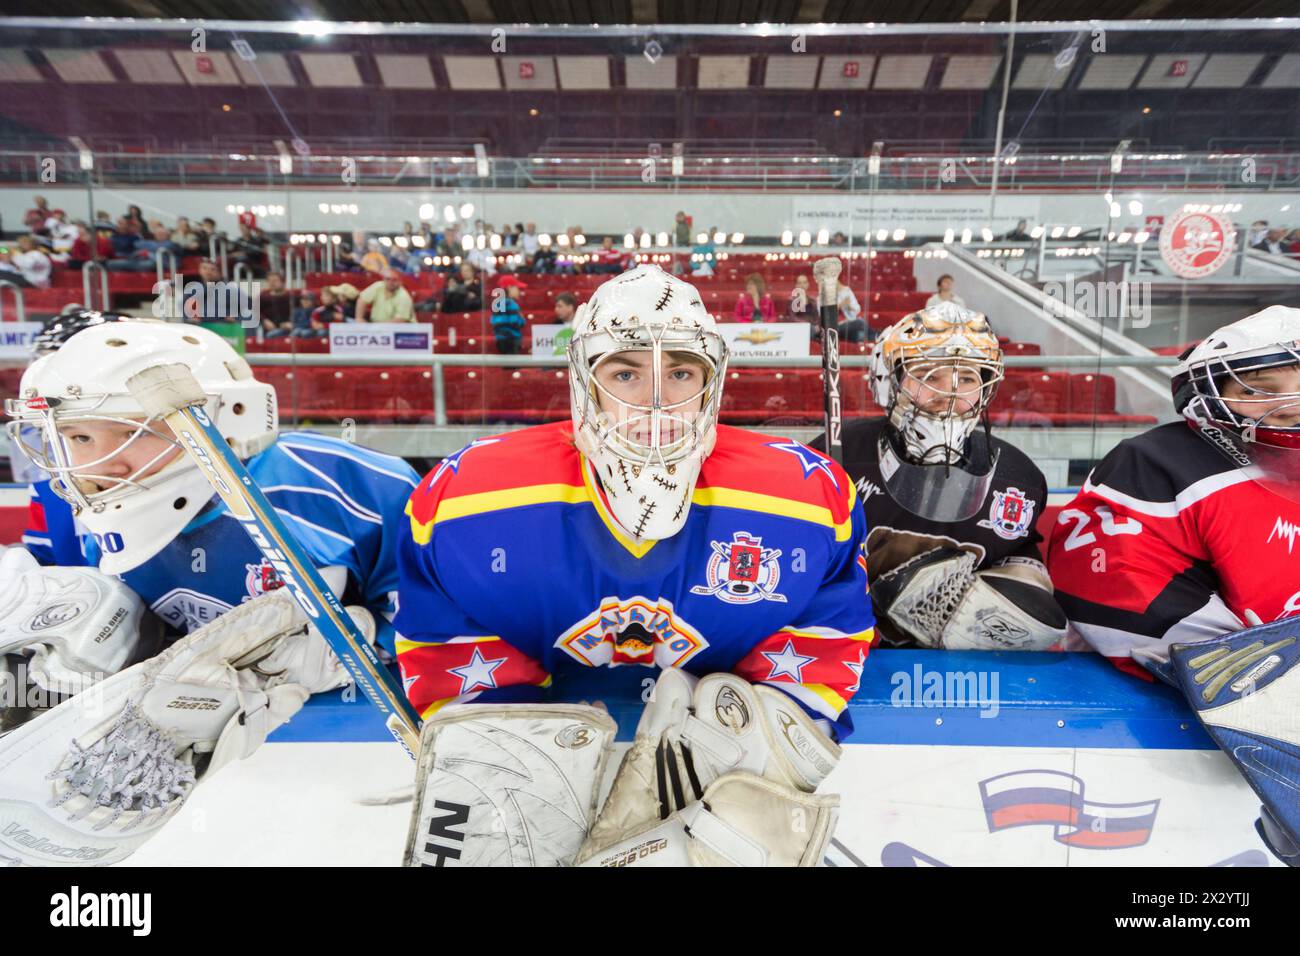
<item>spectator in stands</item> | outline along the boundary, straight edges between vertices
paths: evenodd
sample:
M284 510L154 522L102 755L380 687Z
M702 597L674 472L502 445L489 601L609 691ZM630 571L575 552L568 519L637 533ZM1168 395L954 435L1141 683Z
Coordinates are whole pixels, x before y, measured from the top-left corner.
M964 307L965 303L953 290L954 279L951 275L944 274L939 277L937 292L926 301L925 308L930 308L943 302L952 302Z
M48 256L39 249L37 238L31 234L20 236L17 241L17 250L9 249L0 256L0 278L25 288L49 288L52 263Z
M675 216L675 220L673 230L673 244L680 247L686 247L692 245L691 227L691 223L684 211L678 211Z
M498 282L493 298L491 310L491 322L497 350L500 354L513 355L520 353L522 337L525 321L517 300L520 292L526 290L524 283L516 276L507 275Z
M1287 235L1287 246L1289 255L1294 256L1300 255L1300 229L1294 229Z
M791 321L816 321L817 309L813 294L810 288L810 281L807 275L800 274L796 279L794 287L791 291L788 312Z
M535 223L529 222L518 237L518 245L521 252L525 255L527 263L531 266L534 257L538 254L539 246Z
M835 246L843 246L848 244L848 238L843 231L837 231L831 238L828 245Z
M233 317L228 312L229 303L226 296L214 287L223 280L219 266L212 260L206 258L199 261L197 278L202 288L186 288L181 306L181 314L184 321L192 323L222 322L231 321Z
M248 221L240 221L240 236L229 243L229 258L235 262L244 262L255 274L260 273L265 269L267 264L266 249L267 242L260 230L256 230Z
M49 218L51 211L48 206L48 200L43 196L38 195L33 197L34 206L25 213L23 222L26 229L33 234L43 234L45 230L45 222Z
M148 272L156 270L157 256L170 253L179 259L181 252L180 248L170 241L170 231L160 222L154 222L151 237L138 239L135 243L130 256L126 258L110 260L106 267L111 271L134 272Z
M605 236L602 240L602 245L592 256L593 260L586 271L591 273L616 274L623 271L624 254L614 247L614 240L612 236Z
M760 273L754 272L747 277L744 292L739 297L733 312L733 320L737 322L776 322L776 312L773 298L766 293L764 279Z
M120 216L117 221L116 229L110 240L113 250L112 259L129 259L133 253L139 237L132 232L129 219L125 216Z
M482 273L488 276L493 276L497 271L497 253L489 248L480 249L476 248L465 254L464 259Z
M1285 241L1286 229L1282 227L1274 227L1269 229L1263 238L1252 246L1254 249L1272 254L1286 255L1289 249Z
M55 254L66 257L76 240L78 235L77 227L68 221L66 214L63 209L54 209L46 220L45 225L45 232L49 238L51 248Z
M361 322L369 321L382 323L395 322L414 322L414 306L412 298L403 285L399 273L390 267L382 272L380 281L374 282L363 290L357 300L356 321Z
M322 337L326 335L328 322L323 322L318 326L313 323L313 314L316 309L316 301L313 295L306 290L302 290L293 309L291 318L292 328L292 337L299 338L307 338Z
M106 211L101 210L96 213L93 228L98 231L105 231L112 232L116 230L116 224Z
M113 256L113 246L107 234L99 231L93 231L83 222L77 224L78 236L73 245L68 258L68 265L75 269L82 269L86 262L94 260L102 263Z
M390 266L389 258L381 251L379 240L370 238L365 245L367 250L360 260L362 270L382 275Z
M564 292L558 295L554 301L554 315L553 324L571 325L575 316L577 305L576 297L571 293Z
M697 238L697 242L692 248L691 260L692 276L697 277L710 277L714 275L715 249L712 237L713 229Z
M1020 219L1014 229L1003 235L1002 239L1008 241L1031 241L1031 237L1027 229L1027 220Z
M216 223L214 219L210 217L205 217L201 222L199 233L202 244L202 251L207 251L210 244L210 240L218 234Z
M267 276L259 298L259 305L262 331L266 339L287 336L294 330L293 311L293 297L286 287L284 276L278 272L271 272Z
M1247 245L1253 248L1257 246L1260 242L1264 240L1268 232L1268 222L1265 220L1256 220L1251 225L1247 237Z
M479 311L483 306L482 285L477 272L470 262L462 261L456 274L449 277L443 294L442 311L446 313Z
M181 251L181 255L193 255L205 251L201 247L203 240L191 227L187 217L179 217L177 221L176 226L171 235L171 240Z
M862 317L860 304L848 283L839 283L838 288L837 303L839 320L838 329L839 337L845 342L862 342L868 340L870 331L867 322ZM813 311L815 321L820 322L819 311Z
M146 223L141 208L137 205L129 205L126 217L130 230L137 235L146 235Z
M344 283L337 286L322 287L320 294L320 304L311 312L311 328L325 334L329 325L335 322L347 322L350 317L348 310L350 306L350 300L355 300L359 294L355 287L348 283Z

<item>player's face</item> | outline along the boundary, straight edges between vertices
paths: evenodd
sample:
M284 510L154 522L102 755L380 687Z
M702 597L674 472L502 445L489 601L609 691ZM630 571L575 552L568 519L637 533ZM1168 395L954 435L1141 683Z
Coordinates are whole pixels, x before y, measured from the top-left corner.
M912 403L927 414L964 416L972 413L979 403L983 381L979 370L971 366L958 364L925 364L912 367L903 378L902 387Z
M1259 420L1262 425L1280 427L1294 427L1300 425L1300 365L1282 367L1242 373L1239 381L1229 378L1221 388L1225 403L1233 412L1246 418Z
M157 473L181 453L181 449L171 440L172 432L164 422L154 422L149 426L156 434L140 430L138 422L90 420L59 425L59 432L67 448L73 475L84 493L91 494L116 487L124 478L138 481Z
M620 424L619 433L634 443L648 445L652 443L651 419L646 409L654 402L653 360L651 351L629 351L614 354L598 364L595 374L601 411L613 416ZM666 413L661 422L660 445L670 444L684 436L686 424L694 421L703 404L703 393L707 382L705 365L695 356L664 351L659 382L660 404Z

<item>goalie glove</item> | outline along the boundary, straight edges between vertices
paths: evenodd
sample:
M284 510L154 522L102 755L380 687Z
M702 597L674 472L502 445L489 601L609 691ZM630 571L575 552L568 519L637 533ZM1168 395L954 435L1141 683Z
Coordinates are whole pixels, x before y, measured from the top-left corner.
M0 654L31 655L26 674L40 688L52 694L73 695L120 671L135 657L141 642L141 627L147 616L142 600L124 583L91 567L41 567L32 555L21 547L10 547L0 557Z
M976 556L969 551L951 548L937 548L914 557L876 580L871 587L871 600L876 611L923 646L960 650L1044 650L1066 637L1069 623L1050 591L1000 569L975 570Z
M717 673L698 679L675 667L662 672L607 799L577 859L583 865L621 865L647 862L653 865L729 863L740 865L816 865L831 834L839 798L810 796L839 761L841 751L786 694L727 673Z
M312 690L298 679L330 684L331 671L312 667L320 658L310 645L322 643L287 589L279 589L236 607L152 659L134 665L53 708L0 738L0 861L37 865L103 865L121 861L157 832L180 809L196 785L233 760L250 756L272 731L298 712Z

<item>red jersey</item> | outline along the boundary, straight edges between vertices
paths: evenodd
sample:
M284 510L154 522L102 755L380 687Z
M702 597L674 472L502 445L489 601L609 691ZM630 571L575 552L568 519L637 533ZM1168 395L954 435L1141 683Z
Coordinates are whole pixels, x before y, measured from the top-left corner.
M1115 447L1092 472L1078 495L1058 516L1049 544L1048 563L1058 599L1083 639L1125 669L1143 673L1131 661L1166 660L1171 642L1192 642L1250 626L1249 610L1264 624L1300 613L1300 505L1264 489L1182 421L1156 427Z

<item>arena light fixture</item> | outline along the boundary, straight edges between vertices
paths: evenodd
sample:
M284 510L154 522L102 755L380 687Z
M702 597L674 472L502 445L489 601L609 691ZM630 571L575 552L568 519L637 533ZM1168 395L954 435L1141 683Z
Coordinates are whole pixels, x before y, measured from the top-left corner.
M680 142L675 142L672 147L671 172L672 177L681 177L684 173L684 144Z
M876 240L880 242L885 242L888 238L888 230L883 228L882 228L877 231L876 236Z
M425 221L432 220L435 216L435 206L431 203L424 203L419 206L418 213L420 220Z
M404 236L398 236L393 238L392 243L398 247L406 250L410 244L408 239Z
M540 248L549 248L552 244L552 237L546 233L542 233L538 235L538 243Z
M461 219L467 221L473 216L474 210L474 204L467 202L460 206L459 213Z
M1126 230L1120 234L1118 238L1118 242L1122 244L1127 243L1132 239L1133 234Z
M955 237L955 229L951 228L946 229L944 234L943 241L945 244L949 244L953 242Z
M461 245L463 250L470 251L474 248L474 237L470 235L466 235L462 237Z
M1150 239L1150 231L1144 229L1137 232L1134 238L1134 241L1139 244L1144 243Z
M444 219L449 223L455 222L456 214L456 209L451 205L449 204L444 206L443 213Z
M1046 231L1043 225L1040 224L1033 227L1030 232L1031 239L1037 240L1043 236L1045 231Z
M78 151L79 167L80 171L91 171L94 167L94 162L93 153L81 138L75 136L71 136L67 138Z
M1122 172L1124 155L1128 150L1131 145L1131 140L1125 139L1120 142L1110 157L1110 167L1112 174L1118 174ZM1143 112L1150 112L1148 108Z
M1060 239L1065 232L1064 227L1058 225L1052 228L1050 235L1051 239Z
M1129 202L1128 206L1130 214L1134 216L1142 215L1143 211L1143 205L1139 200L1135 199Z
M635 239L631 233L627 233L624 237L624 246L628 249L632 249L636 247Z
M331 35L334 31L333 25L327 22L319 20L308 19L297 21L295 29L299 35L307 37L323 38Z
M1071 225L1067 231L1067 238L1076 238L1082 231L1080 225Z
M731 234L730 240L733 245L738 245L743 243L745 236L743 232L735 232Z
M557 244L562 247L568 247L570 244L570 239L566 232L557 236Z
M720 245L727 243L727 235L725 231L719 230L713 234L713 242Z
M906 231L904 228L899 228L894 230L892 237L894 242L901 242L905 239Z
M702 245L708 242L708 232L701 232L696 234L696 243Z
M647 232L643 232L640 238L639 244L641 248L648 249L652 247L652 236Z
M420 235L413 235L410 239L411 245L417 248L424 248L426 244L424 237Z
M811 233L807 230L802 230L799 235L799 244L802 246L807 246L811 245L812 241Z
M656 235L656 244L661 247L667 247L669 244L669 237L667 232L661 232Z
M828 228L821 228L818 232L816 238L817 245L825 245L828 243L830 236Z
M793 231L787 229L782 232L780 239L781 244L785 246L793 245Z
M482 144L475 144L474 149L476 172L476 176L480 178L488 178L490 175L490 167L485 148Z
M587 237L582 233L577 233L573 238L576 245L580 246L585 245L587 241Z
M488 243L489 247L493 250L497 250L501 248L502 244L502 239L501 235L497 233L493 233L489 238Z
M988 227L984 227L981 232L984 242L992 242L994 238L992 230Z
M883 150L883 141L874 141L868 163L868 173L872 176L878 176L880 172L881 160L881 154Z

